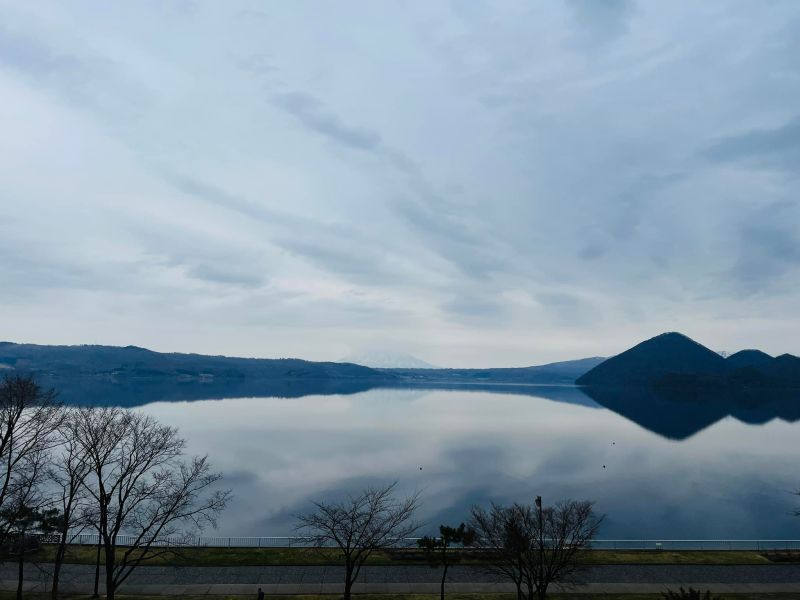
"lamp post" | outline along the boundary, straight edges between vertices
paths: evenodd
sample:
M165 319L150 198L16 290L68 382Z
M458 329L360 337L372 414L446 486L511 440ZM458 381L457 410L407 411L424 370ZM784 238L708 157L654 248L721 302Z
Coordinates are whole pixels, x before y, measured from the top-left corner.
M544 575L543 571L544 565L544 543L543 518L542 497L537 495L535 500L535 504L538 510L539 532L539 554L538 561L539 581L539 585L541 585L543 580Z

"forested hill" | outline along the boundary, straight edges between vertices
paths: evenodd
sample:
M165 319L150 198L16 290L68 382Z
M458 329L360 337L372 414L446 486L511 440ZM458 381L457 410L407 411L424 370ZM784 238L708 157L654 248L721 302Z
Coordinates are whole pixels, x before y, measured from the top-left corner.
M25 371L47 378L101 378L111 380L160 379L173 379L177 381L210 381L222 379L352 379L386 380L392 376L370 368L350 363L315 362L291 358L269 359L242 358L174 353L161 353L134 346L119 347L94 345L56 346L0 342L0 372Z
M647 340L605 361L577 379L578 385L595 386L626 386L631 385L686 386L710 385L737 388L800 388L800 358L786 353L776 358L757 350L743 350L726 358L684 335L674 332L668 332Z

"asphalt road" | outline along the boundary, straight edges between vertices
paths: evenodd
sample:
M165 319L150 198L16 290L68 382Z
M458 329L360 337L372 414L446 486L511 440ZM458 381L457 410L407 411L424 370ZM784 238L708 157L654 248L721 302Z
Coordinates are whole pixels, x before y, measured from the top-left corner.
M205 594L218 593L251 594L260 586L268 593L335 593L341 590L343 568L335 566L188 567L150 567L138 568L120 590L130 593L156 593L167 594L194 593ZM600 565L586 568L579 576L576 590L593 591L656 591L690 585L710 587L716 591L800 592L800 564L771 565ZM425 566L371 566L363 569L359 579L357 591L381 593L436 592L441 572ZM452 591L512 591L507 583L477 567L456 566L450 569L447 582ZM94 579L94 567L86 565L64 565L61 585L64 591L81 592L91 591ZM51 565L27 564L25 574L26 588L30 590L46 590ZM16 584L16 565L7 563L0 565L0 589L12 589Z

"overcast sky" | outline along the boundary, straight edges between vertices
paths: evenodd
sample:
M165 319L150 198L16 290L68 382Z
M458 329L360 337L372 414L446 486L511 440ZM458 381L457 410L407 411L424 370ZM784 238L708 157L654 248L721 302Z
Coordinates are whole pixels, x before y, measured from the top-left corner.
M613 353L662 331L679 330L720 351L756 346L773 353L800 351L800 2L572 0L546 2L416 1L167 2L14 2L0 3L0 339L20 342L134 344L159 350L332 360L370 348L409 352L441 366L510 366Z

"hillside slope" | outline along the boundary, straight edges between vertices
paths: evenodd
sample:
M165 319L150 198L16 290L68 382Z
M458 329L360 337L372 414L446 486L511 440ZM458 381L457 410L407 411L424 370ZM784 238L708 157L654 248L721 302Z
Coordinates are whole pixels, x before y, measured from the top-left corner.
M762 351L750 349L737 352L726 359L702 345L679 333L671 332L651 338L600 364L576 380L577 385L592 386L624 386L637 385L682 387L693 386L723 386L731 390L747 388L800 388L800 358L786 354L774 358Z
M755 349L747 349L736 352L726 358L726 364L731 368L737 368L758 367L766 364L772 361L773 357L766 353Z
M672 375L694 375L699 374L716 375L726 371L726 361L720 355L680 333L668 332L647 340L605 361L577 379L576 383L583 385L616 385L649 384Z

